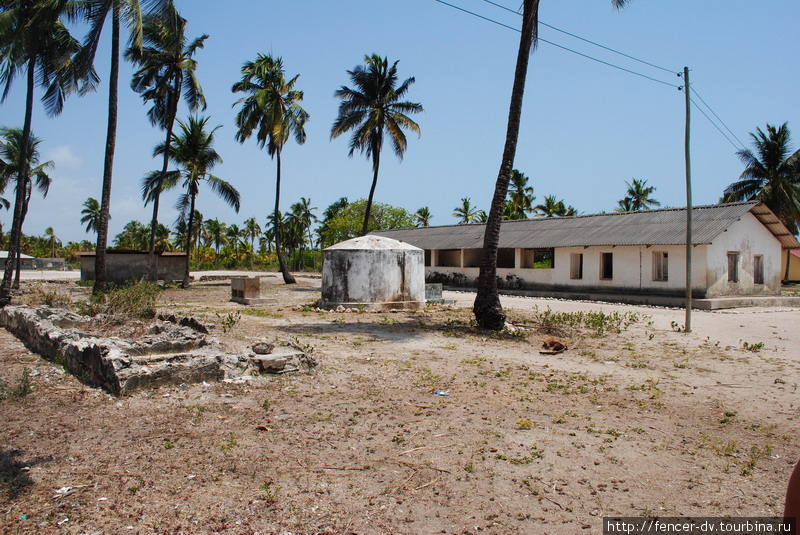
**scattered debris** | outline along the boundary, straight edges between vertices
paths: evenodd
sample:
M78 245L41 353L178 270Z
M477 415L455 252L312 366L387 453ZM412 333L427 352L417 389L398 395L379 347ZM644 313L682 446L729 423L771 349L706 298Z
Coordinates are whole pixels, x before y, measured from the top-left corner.
M562 353L568 349L568 346L564 343L554 338L548 338L543 342L542 346L543 350L540 350L540 354L545 354L549 355Z

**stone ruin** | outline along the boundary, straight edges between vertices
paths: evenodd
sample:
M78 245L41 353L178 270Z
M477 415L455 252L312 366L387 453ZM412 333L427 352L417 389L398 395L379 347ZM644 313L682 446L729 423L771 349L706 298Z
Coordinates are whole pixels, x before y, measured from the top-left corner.
M260 277L255 277L238 276L236 277L231 277L231 301L246 305L256 305L277 304L277 299L261 298Z
M207 327L193 318L160 317L148 330L146 334L133 340L97 336L87 331L98 319L47 306L34 307L22 306L7 306L0 311L0 324L16 336L31 350L59 364L83 382L117 395L123 395L138 389L156 387L161 385L223 380L242 381L262 373L285 373L315 367L318 363L313 356L291 345L278 346L265 342L255 343L251 348L232 353L217 339L209 335Z

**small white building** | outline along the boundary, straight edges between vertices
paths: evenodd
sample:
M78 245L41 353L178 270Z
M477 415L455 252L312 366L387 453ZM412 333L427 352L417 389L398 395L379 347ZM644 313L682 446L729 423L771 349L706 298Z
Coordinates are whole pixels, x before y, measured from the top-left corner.
M686 208L600 214L556 218L540 218L502 222L497 267L499 286L514 290L528 290L543 295L607 298L652 303L685 295L685 264ZM696 298L731 296L768 296L781 295L781 250L800 246L797 240L767 206L756 202L694 207L693 214L692 292ZM474 286L479 273L485 225L454 225L383 231L374 233L411 244L425 250L426 280L458 286Z

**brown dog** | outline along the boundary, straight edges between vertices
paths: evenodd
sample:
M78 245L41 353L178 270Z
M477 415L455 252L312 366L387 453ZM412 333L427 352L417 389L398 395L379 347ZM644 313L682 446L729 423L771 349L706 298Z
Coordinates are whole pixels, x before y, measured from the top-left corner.
M798 461L790 478L787 490L785 507L784 512L784 518L794 518L797 526L798 519L800 521L800 461Z

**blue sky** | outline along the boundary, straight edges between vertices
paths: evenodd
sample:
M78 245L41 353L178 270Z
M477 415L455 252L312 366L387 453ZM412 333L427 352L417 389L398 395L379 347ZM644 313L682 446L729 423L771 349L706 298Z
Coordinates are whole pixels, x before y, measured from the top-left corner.
M201 190L197 207L205 216L236 224L253 215L263 224L274 202L274 161L251 140L241 145L234 140L235 95L230 92L243 64L261 52L282 56L288 75L301 74L297 87L305 92L304 106L310 115L305 146L288 145L283 154L282 208L306 196L321 211L338 197L362 198L368 195L372 167L363 156L347 157L347 138L328 139L338 104L333 91L349 81L346 72L374 52L399 61L400 77L417 77L407 99L422 102L426 112L415 117L422 129L422 137L411 136L403 163L385 151L375 199L413 210L427 205L434 216L432 224L454 224L453 209L464 196L480 208L488 208L501 155L519 34L429 0L255 1L178 0L179 9L189 21L188 36L211 35L198 55L198 75L207 95L210 124L221 126L216 147L224 160L214 173L234 184L242 194L242 209L237 215L207 190ZM529 175L538 201L552 193L586 214L613 209L624 194L625 180L646 179L663 205L684 206L684 95L676 89L636 77L542 43L531 58L515 167ZM796 67L800 41L795 22L800 19L800 2L793 0L746 1L742 0L635 0L623 11L612 10L609 0L542 0L540 15L544 22L676 71L688 64L693 85L743 143L749 144L749 131L787 121L795 130L794 149L800 140L800 72ZM102 82L96 94L70 98L61 117L47 119L38 100L32 129L43 140L42 156L56 162L49 198L33 198L24 232L40 236L49 225L63 241L95 238L79 226L81 205L87 197L100 197L106 117L109 33L95 63ZM150 207L142 207L139 186L142 175L161 166L150 154L164 135L148 123L141 98L130 90L131 65L121 68L119 126L112 195L111 238L130 220L149 221ZM742 170L733 146L693 109L692 155L695 204L714 203ZM540 37L674 84L682 83L675 75L643 66L542 27ZM0 110L0 126L22 126L24 90L21 77ZM519 17L479 0L447 0L518 28ZM162 222L173 223L176 193L169 193L162 204ZM519 8L519 0L497 0L512 9ZM0 222L9 229L10 213L2 212Z

